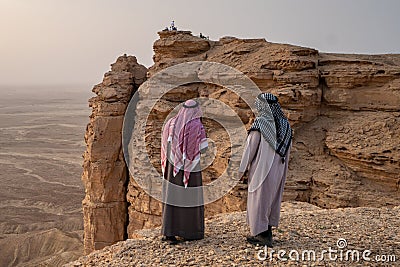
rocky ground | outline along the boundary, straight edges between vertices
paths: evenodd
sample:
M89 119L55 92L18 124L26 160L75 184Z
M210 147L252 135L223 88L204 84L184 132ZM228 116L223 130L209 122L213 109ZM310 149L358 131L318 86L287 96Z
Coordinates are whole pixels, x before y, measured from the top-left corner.
M395 266L400 264L400 206L392 208L380 208L362 207L358 208L322 209L306 203L298 202L283 202L280 226L274 230L274 248L266 251L264 247L256 246L246 243L245 237L248 233L245 212L240 212L218 215L206 220L206 231L204 240L183 243L173 246L160 241L159 228L147 230L140 230L136 232L137 238L121 242L92 253L66 265L67 267L76 266L252 266L257 265L292 266ZM311 251L315 251L315 261L312 255ZM356 260L359 252L359 261Z

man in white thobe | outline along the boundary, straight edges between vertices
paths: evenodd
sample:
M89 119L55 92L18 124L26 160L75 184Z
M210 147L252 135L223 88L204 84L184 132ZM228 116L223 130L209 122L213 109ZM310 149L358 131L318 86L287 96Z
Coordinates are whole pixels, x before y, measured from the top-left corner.
M254 244L266 245L272 248L272 226L278 226L280 215L280 209L282 197L288 166L291 142L292 138L292 130L286 117L282 111L276 97L269 93L262 93L257 98L255 103L258 113L258 115L250 129L239 170L240 178L248 169L248 189L247 212L247 223L249 224L251 235L246 238L248 242Z

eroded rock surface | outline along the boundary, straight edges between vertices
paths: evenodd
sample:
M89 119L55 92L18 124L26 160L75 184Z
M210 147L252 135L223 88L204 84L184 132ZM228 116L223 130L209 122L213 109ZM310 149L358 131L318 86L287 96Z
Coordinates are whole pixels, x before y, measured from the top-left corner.
M90 99L89 104L92 108L92 112L85 136L87 147L84 157L82 180L85 186L86 195L83 201L84 221L84 237L85 253L104 247L126 238L127 214L126 188L127 178L127 170L122 151L122 127L126 108L132 95L146 78L147 68L137 63L136 57L123 55L112 66L111 70L104 75L103 82L93 87L93 92L98 95Z
M227 37L212 41L193 36L190 32L179 31L175 32L159 32L160 38L154 44L154 65L149 69L148 76L152 76L161 70L180 63L195 61L205 61L221 63L233 67L247 75L262 91L276 94L294 129L295 134L284 198L288 200L300 200L327 208L366 206L394 206L400 203L399 123L400 117L400 55L353 55L320 53L316 50L297 46L271 43L263 39L242 39ZM86 136L88 147L85 158L83 179L86 187L86 197L84 201L86 252L128 237L132 238L136 229L151 228L161 224L161 203L147 195L138 185L135 179L144 179L152 166L142 166L139 172L133 174L126 189L127 173L121 149L121 129L125 109L132 93L145 78L145 68L141 67L131 57L121 57L105 77L103 83L93 89L99 95L90 101L93 111ZM137 121L135 125L146 125L145 146L140 148L147 151L155 168L160 171L160 141L163 122L177 104L194 97L207 97L219 100L230 106L238 115L247 128L255 118L250 109L237 95L223 87L212 84L195 83L182 86L168 93L150 111L148 103L155 95L145 90L140 96L136 113L151 113L147 121ZM216 160L203 173L204 183L212 182L223 172L227 165L231 150L226 131L214 121L205 119L204 123L209 137L214 141L217 153ZM246 186L238 185L223 198L206 206L206 215L211 216L217 213L244 210L246 206ZM142 156L138 155L135 159L139 164Z

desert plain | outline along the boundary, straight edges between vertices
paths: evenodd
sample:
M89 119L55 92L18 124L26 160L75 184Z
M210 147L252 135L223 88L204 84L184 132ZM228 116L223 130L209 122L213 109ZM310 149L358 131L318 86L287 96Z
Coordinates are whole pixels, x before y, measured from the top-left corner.
M0 102L0 260L0 266L35 265L40 262L46 262L56 265L66 262L81 255L83 250L82 236L83 229L81 201L84 197L84 188L81 181L82 163L82 154L85 148L84 133L90 112L87 103L91 91L79 86L71 87L46 87L4 88Z

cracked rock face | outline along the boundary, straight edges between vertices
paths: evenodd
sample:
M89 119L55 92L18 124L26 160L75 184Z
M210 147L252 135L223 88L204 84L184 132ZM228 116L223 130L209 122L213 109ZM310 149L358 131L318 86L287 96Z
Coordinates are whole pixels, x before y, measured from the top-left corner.
M399 122L400 118L400 55L353 55L320 53L314 49L290 45L270 43L263 39L240 39L226 36L217 41L205 40L184 31L159 32L160 38L154 44L154 65L149 68L147 76L152 76L159 71L180 63L195 61L207 61L225 64L246 74L262 91L276 94L294 129L294 138L284 199L304 201L326 208L366 206L391 206L400 204ZM142 166L141 171L129 178L121 148L121 132L125 110L133 93L146 78L146 68L138 64L135 57L121 56L101 83L92 90L98 95L89 101L93 110L86 134L87 150L84 155L84 166L83 179L86 189L86 197L83 202L85 222L85 250L89 252L134 235L136 229L157 227L161 222L161 203L147 195L132 178L145 178L149 173L149 166ZM160 172L160 141L163 122L177 104L194 97L207 97L219 100L230 106L248 128L255 116L246 104L235 94L226 88L212 84L195 83L179 87L166 94L151 111L147 121L136 121L141 125L146 125L145 147L140 147L150 155L152 165ZM225 130L214 121L205 118L204 123L208 136L214 140L217 153L215 160L203 173L204 183L212 182L225 170L231 151L231 146ZM218 213L244 210L246 206L246 187L240 184L221 199L206 206L206 217ZM155 96L144 89L135 112L146 112L148 100Z
M126 238L127 214L126 188L127 176L127 170L122 151L122 127L125 111L132 95L146 78L147 68L137 63L136 57L124 55L118 58L116 62L112 65L112 69L104 75L103 82L93 87L93 92L97 95L89 100L89 104L92 108L92 112L85 136L87 147L84 157L82 179L85 186L85 198L83 202L84 224L84 236L85 254L104 247Z

